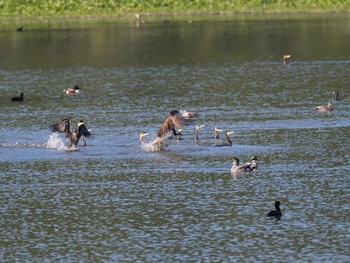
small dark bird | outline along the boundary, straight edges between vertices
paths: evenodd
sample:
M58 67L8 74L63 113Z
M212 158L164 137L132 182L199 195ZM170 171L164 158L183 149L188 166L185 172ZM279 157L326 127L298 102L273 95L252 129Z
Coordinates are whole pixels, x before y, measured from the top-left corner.
M278 220L282 217L282 213L280 209L280 205L281 205L280 201L276 201L275 204L275 206L276 210L274 210L270 211L267 215L269 217L274 217Z
M17 32L23 32L23 26L22 26L18 28L17 27Z
M24 94L22 93L21 92L20 97L15 97L11 98L11 101L16 102L22 102L24 99Z
M50 128L51 132L65 133L65 137L67 138L68 144L68 148L71 148L72 146L76 147L78 143L80 138L83 137L83 145L85 142L84 137L93 139L94 138L84 124L82 120L80 120L77 124L75 131L71 132L71 118L67 118L56 124L50 125Z

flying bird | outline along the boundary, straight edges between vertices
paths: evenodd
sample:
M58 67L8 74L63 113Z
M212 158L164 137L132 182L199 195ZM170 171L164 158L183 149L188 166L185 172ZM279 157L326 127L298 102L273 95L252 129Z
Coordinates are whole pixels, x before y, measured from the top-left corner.
M77 124L76 128L73 132L71 129L71 118L68 118L64 119L60 122L56 124L50 125L50 128L51 132L65 133L65 137L67 138L68 144L68 148L75 147L76 147L81 137L83 137L89 138L93 139L94 138L90 132L86 127L82 120L80 120ZM81 140L83 141L85 139L84 138Z

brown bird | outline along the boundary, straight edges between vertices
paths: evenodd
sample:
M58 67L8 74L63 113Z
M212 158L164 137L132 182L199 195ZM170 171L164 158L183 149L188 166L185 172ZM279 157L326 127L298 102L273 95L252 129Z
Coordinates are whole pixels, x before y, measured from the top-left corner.
M161 138L164 137L168 137L170 133L176 136L179 134L176 132L176 128L179 129L183 128L184 124L185 126L184 119L180 116L180 112L177 110L173 110L175 111L171 111L169 115L166 117L161 126L156 136Z
M50 128L51 132L65 133L65 137L67 138L68 143L68 147L71 148L72 146L76 147L81 137L91 138L92 139L94 138L84 124L82 120L80 120L77 124L75 131L71 132L71 118L68 118L64 119L60 122L56 124L50 125Z

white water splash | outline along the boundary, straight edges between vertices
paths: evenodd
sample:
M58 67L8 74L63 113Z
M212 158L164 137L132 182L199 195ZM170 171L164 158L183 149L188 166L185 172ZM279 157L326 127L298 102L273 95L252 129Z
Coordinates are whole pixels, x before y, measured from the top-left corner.
M46 143L46 147L48 148L52 148L61 150L65 150L66 148L66 147L63 140L60 138L58 133L52 133L49 138L47 142Z

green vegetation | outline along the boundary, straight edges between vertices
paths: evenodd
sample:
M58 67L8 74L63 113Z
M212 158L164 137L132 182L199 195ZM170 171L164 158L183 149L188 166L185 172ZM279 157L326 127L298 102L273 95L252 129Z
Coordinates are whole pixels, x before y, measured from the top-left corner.
M219 0L122 0L0 0L0 13L1 17L41 17L64 16L84 16L115 15L121 15L139 12L151 14L165 14L169 15L178 14L198 14L203 13L207 14L222 13L227 14L245 12L320 12L337 12L350 11L350 0Z

